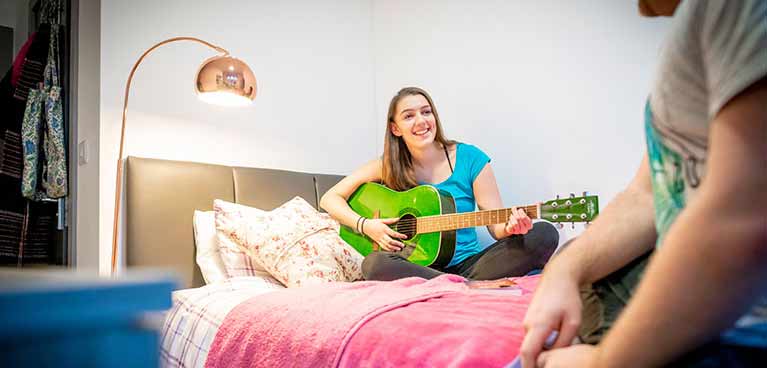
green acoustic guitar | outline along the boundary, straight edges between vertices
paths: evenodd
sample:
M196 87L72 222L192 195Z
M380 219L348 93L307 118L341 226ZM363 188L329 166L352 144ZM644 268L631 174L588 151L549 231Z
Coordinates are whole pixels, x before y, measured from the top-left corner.
M454 254L456 239L456 229L481 226L507 222L512 208L456 213L455 201L450 194L430 185L422 185L400 193L377 183L364 183L349 198L348 203L353 210L360 215L369 218L400 218L391 228L408 236L402 241L406 245L399 253L413 263L426 266L432 265L442 267L448 265ZM586 196L581 197L569 197L521 207L531 219L543 219L553 222L590 222L598 215L598 196ZM378 244L348 226L341 226L340 236L348 243L364 256L374 251L378 251Z

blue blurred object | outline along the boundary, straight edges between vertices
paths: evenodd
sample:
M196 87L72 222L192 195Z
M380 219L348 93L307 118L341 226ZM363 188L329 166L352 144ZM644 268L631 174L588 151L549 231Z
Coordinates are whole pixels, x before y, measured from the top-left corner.
M505 367L506 368L522 368L521 359L519 356L513 360L510 364Z
M531 276L541 274L543 270L541 269L534 269L526 274L526 276Z
M158 313L171 307L171 293L176 284L173 278L163 274L145 273L114 279L86 276L70 271L0 271L0 367L159 367L159 334L162 318Z
M552 346L555 342L558 336L558 331L553 331L548 337L544 343L544 349L547 349ZM522 368L521 357L519 356L516 358L508 365L504 368Z

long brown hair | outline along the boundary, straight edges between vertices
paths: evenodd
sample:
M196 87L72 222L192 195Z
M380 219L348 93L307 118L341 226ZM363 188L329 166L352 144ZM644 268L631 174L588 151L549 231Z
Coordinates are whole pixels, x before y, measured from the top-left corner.
M382 178L383 184L392 189L399 191L410 189L418 185L415 175L415 171L413 167L412 156L405 143L403 138L396 136L392 133L390 125L394 123L394 119L398 102L406 96L421 95L428 101L435 119L436 126L435 137L435 141L441 143L445 148L457 142L445 138L438 114L432 99L426 91L417 87L405 87L398 91L396 95L392 98L388 109L386 127L383 157L383 161Z

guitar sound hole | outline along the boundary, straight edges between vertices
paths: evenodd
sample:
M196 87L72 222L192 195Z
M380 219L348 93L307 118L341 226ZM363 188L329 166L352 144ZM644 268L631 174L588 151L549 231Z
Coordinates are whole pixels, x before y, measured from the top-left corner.
M416 227L417 221L415 216L409 214L401 217L399 221L393 225L394 230L407 236L405 240L409 240L413 238L416 234Z

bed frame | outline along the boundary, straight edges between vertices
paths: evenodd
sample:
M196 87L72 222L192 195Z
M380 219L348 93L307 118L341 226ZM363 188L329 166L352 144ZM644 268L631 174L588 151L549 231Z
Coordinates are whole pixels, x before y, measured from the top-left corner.
M220 199L268 210L275 208L295 196L300 196L319 209L319 198L344 176L307 173L272 169L240 167L133 157L127 157L126 162L126 255L127 267L141 267L164 268L173 271L179 279L180 288L198 287L205 284L195 260L195 250L192 221L194 210L212 210L213 199Z

